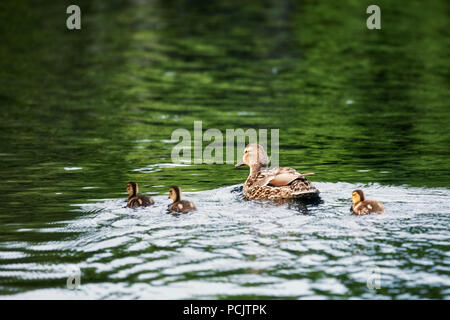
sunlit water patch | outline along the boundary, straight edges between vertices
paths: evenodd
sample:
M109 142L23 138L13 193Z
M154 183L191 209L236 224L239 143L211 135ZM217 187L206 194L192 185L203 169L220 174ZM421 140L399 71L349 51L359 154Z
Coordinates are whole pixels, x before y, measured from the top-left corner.
M171 200L164 196L154 196L155 205L147 208L128 209L124 199L104 199L74 206L75 219L48 224L45 228L31 230L45 234L63 233L67 235L63 241L19 242L1 242L0 247L0 266L1 292L11 298L139 298L166 299L243 297L282 298L450 298L450 257L449 253L450 191L446 189L415 188L404 186L363 185L344 183L315 183L321 191L321 203L305 205L298 203L276 205L270 202L243 200L240 185L192 193L187 192L182 195L196 204L197 211L182 215L173 215L166 211ZM381 215L350 216L350 192L357 188L365 189L367 197L383 201L387 212ZM75 289L66 289L66 280L75 269L80 273L81 285ZM53 253L59 257L50 263L38 258ZM42 288L29 291L23 289L27 282Z

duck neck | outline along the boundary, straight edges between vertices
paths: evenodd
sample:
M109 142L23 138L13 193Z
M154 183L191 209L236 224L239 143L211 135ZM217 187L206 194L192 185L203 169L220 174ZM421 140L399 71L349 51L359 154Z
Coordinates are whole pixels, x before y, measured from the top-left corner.
M128 199L130 199L136 196L138 191L137 188L137 186L133 185L132 188L132 193L129 195Z
M181 200L181 193L179 191L175 191L175 199L173 199L173 203L177 202Z
M250 177L254 177L253 178L257 176L261 170L261 165L257 164L258 165L250 165Z

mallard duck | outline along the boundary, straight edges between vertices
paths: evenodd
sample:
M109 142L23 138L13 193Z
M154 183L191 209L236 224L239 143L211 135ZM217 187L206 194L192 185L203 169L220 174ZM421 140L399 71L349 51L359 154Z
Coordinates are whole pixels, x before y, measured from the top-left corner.
M173 202L169 207L169 211L179 213L186 213L192 211L196 209L195 205L191 202L186 200L181 200L181 188L177 186L172 186L171 188L170 186L169 196L173 201Z
M145 195L139 195L138 192L138 184L135 182L129 182L127 186L127 191L129 195L129 196L127 200L127 206L131 208L135 208L136 207L153 205L154 201L149 197Z
M244 148L243 162L236 164L236 168L247 164L250 168L250 173L243 187L243 192L245 197L252 200L258 200L262 199L277 200L306 197L319 194L319 190L314 187L304 176L315 174L309 173L302 174L291 168L282 167L267 170L269 159L263 147L258 144L249 144Z
M384 207L382 203L374 200L365 200L365 195L363 191L361 190L354 190L352 193L352 200L353 204L351 208L351 211L356 215L363 215L373 213L379 213L379 214L384 212Z

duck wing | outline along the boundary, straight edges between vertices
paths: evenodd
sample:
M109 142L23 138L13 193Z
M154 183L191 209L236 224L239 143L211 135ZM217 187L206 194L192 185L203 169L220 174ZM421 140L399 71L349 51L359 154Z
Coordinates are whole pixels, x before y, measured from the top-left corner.
M153 199L145 195L138 195L134 197L129 199L128 199L127 203L128 207L133 208L142 206L146 206L153 205L154 203Z
M298 179L300 179L305 176L315 174L311 173L302 174L291 168L274 168L274 169L262 171L261 170L260 175L258 178L258 185L264 186L268 186L268 185L276 187L286 186Z
M366 205L370 212L370 213L374 212L375 213L383 213L384 211L384 207L382 203L374 200L366 200Z

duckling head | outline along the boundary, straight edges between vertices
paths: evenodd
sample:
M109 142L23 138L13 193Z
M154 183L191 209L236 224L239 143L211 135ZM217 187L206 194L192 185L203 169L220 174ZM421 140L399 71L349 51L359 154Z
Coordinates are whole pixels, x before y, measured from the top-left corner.
M352 201L353 203L357 203L365 200L365 196L363 191L361 190L354 190L352 193Z
M262 145L258 144L249 144L245 147L243 157L243 161L235 165L237 167L244 166L242 165L247 165L252 168L253 167L261 168L262 167L267 167L269 162L269 159L267 154Z
M138 192L138 184L135 182L129 182L127 185L127 191L130 197L136 195Z
M176 202L180 200L181 198L181 188L177 186L172 186L171 188L170 186L169 197L174 201L172 202Z

